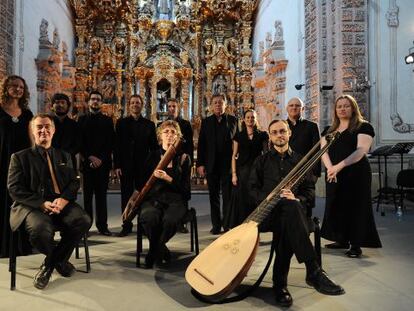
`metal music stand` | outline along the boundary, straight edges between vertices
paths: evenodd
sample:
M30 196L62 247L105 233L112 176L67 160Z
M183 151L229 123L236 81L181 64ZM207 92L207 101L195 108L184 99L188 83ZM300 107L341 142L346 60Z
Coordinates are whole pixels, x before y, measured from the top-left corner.
M388 195L392 195L395 207L397 209L396 197L399 193L399 189L388 187L387 161L387 157L393 154L400 154L400 167L403 171L403 160L404 154L409 153L414 146L414 142L402 142L396 144L392 146L388 145L380 147L375 150L371 153L371 156L378 156L379 185L378 195L377 200L377 205L376 210L379 211L379 204L383 201L389 203ZM384 187L382 187L381 176L380 157L384 155ZM385 209L381 208L381 216L385 216L384 210Z

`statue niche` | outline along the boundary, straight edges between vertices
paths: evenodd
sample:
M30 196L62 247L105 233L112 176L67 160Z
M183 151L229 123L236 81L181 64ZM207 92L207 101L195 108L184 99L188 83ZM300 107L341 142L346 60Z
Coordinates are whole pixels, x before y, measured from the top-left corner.
M157 100L157 118L162 120L166 118L167 114L167 104L168 100L171 96L171 83L167 80L165 79L161 79L157 84L157 92L156 96Z

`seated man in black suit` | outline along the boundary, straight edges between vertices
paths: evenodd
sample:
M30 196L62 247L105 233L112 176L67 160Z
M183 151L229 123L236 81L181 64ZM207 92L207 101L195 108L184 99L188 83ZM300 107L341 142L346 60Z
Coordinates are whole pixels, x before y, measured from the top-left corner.
M10 224L13 231L16 231L22 224L29 235L31 244L47 257L44 261L34 279L34 286L39 289L46 288L54 268L64 277L69 277L75 272L75 268L68 260L75 247L91 225L91 219L81 207L75 202L79 185L79 178L72 166L71 155L61 150L50 147L55 130L53 118L46 114L37 114L31 121L30 128L34 142L34 146L16 153L12 155L10 163L7 186L11 197L14 201L10 216ZM54 234L57 228L60 230L61 240L56 246L54 242Z
M344 293L344 289L330 280L327 274L321 269L316 260L316 254L310 241L305 214L305 208L314 202L314 184L309 174L297 188L282 190L280 201L275 205L270 215L266 217L259 227L261 232L274 231L274 241L276 256L273 269L273 286L275 294L276 303L283 307L289 307L293 301L287 287L287 281L291 258L294 253L299 263L306 263L306 283L325 295L340 295ZM289 141L291 134L287 120L273 120L269 125L269 135L273 147L266 153L258 157L255 161L250 174L250 194L258 206L269 194L298 163L303 157L290 148Z

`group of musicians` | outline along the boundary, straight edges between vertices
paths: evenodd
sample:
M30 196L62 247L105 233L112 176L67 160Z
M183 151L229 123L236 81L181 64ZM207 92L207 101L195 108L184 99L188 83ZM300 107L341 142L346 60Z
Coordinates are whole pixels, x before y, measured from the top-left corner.
M54 269L63 276L68 277L74 273L74 267L68 260L75 246L90 227L93 219L92 199L95 194L96 226L100 234L110 237L107 221L107 189L110 170L114 168L121 182L121 206L123 211L133 191L142 187L151 174L158 179L141 205L139 220L150 242L150 248L144 262L149 269L155 264L162 264L170 260L170 254L166 244L175 233L185 215L190 197L190 175L193 152L192 130L190 123L179 116L179 103L175 98L168 101L169 118L157 126L141 115L144 103L140 95L133 95L128 102L129 116L118 120L114 130L112 120L102 113L102 95L97 91L91 91L88 100L89 112L76 122L68 118L71 102L65 94L56 94L52 99L52 109L55 115L37 114L31 119L29 127L34 146L11 154L7 184L8 191L13 202L10 215L11 230L24 229L29 235L30 243L46 256L44 261L34 280L35 287L41 289L46 287ZM332 281L317 263L315 251L309 239L308 218L315 204L315 183L321 171L318 165L296 189L283 189L279 202L269 217L259 226L260 230L273 232L276 255L273 274L274 291L277 303L282 306L291 306L292 298L286 286L291 257L294 253L298 261L307 265L306 282L322 294L339 295L344 293L343 288ZM199 175L207 178L211 210L212 234L219 234L230 229L225 219L229 213L230 199L234 186L235 165L231 161L243 158L242 152L249 152L249 148L242 147L237 155L233 153L234 139L238 130L238 122L235 117L226 113L226 94L214 94L212 100L212 115L202 120L199 137L196 164ZM287 103L288 120L275 120L270 123L264 144L263 151L252 162L247 183L252 204L257 206L319 140L319 131L316 124L303 118L304 103L298 98L293 98ZM165 151L180 137L186 142L167 167L162 170L154 170ZM80 152L80 170L83 175L84 210L76 202L76 196L80 183L74 158ZM5 87L5 92L18 101L25 89L24 80L20 78L23 82L21 86ZM125 236L132 232L132 222L124 222L119 236ZM332 171L332 163L328 170L329 182L336 182L340 169ZM56 246L53 242L54 230L60 230L62 238ZM256 134L246 129L246 142L253 141ZM1 110L12 117L11 108L2 102ZM359 161L365 154L352 155ZM345 237L340 243L354 243ZM220 211L220 192L223 203ZM351 107L351 118L356 108Z

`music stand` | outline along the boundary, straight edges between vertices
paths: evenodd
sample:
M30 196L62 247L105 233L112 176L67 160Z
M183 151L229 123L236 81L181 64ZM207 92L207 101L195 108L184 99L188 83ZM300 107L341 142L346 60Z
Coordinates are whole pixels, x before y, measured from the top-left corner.
M378 156L379 178L379 194L377 200L377 206L376 210L378 211L380 203L385 199L387 203L389 202L388 195L392 193L395 207L397 211L396 195L399 194L398 189L394 188L388 187L387 160L387 156L394 154L400 154L400 167L403 171L403 160L404 154L409 153L414 146L414 142L402 142L396 144L392 146L387 145L378 148L371 153L372 156ZM384 187L382 187L381 179L380 164L380 157L384 155ZM381 216L385 216L384 210L381 207Z

